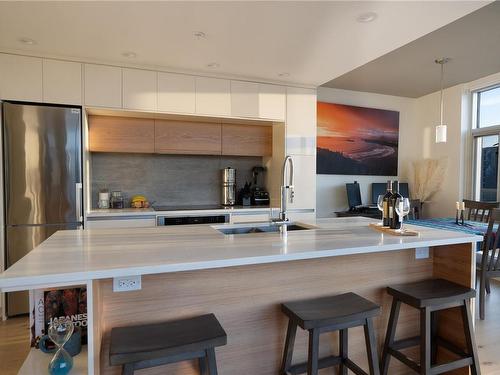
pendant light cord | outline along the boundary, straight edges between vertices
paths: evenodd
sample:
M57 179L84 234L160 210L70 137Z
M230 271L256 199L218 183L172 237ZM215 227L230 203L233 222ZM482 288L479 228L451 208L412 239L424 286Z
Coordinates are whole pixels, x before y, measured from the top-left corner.
M440 96L440 125L443 125L443 111L444 113L443 104L443 91L444 73L444 61L442 61L441 63L440 61L441 69L441 78L440 83L441 87Z

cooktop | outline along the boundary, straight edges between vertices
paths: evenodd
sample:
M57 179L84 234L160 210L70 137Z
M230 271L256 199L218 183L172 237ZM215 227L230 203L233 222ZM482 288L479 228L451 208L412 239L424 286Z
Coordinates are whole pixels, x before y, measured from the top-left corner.
M224 209L225 207L221 205L180 205L178 206L155 206L152 208L156 211L178 211L197 210L209 210L220 209Z

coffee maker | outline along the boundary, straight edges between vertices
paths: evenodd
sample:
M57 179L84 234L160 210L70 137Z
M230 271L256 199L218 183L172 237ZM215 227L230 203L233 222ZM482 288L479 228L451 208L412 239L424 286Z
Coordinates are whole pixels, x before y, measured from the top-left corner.
M252 190L252 205L263 206L269 206L270 202L269 194L265 188L265 176L266 168L261 166L255 166L252 170L253 181Z
M222 178L222 189L221 204L224 206L231 206L235 205L236 201L236 169L229 167L227 167L221 170Z

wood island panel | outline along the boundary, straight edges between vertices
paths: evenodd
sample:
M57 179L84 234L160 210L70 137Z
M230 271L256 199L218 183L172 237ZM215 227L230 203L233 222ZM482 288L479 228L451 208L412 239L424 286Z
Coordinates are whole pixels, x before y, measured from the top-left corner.
M414 250L400 251L355 255L267 264L143 276L141 291L122 293L112 293L112 280L100 280L101 296L103 302L102 319L105 323L101 359L101 375L120 374L120 368L108 366L109 334L111 327L174 319L212 312L216 315L228 334L228 345L216 349L219 371L221 375L249 374L256 375L274 375L278 373L286 330L287 319L280 311L280 302L336 294L353 291L382 305L383 313L375 322L378 343L381 350L387 324L391 300L385 292L386 285L422 280L433 276L433 259L415 260ZM367 368L363 328L350 329L350 356L363 367ZM417 334L419 321L417 311L408 307L403 307L397 337ZM195 362L186 362L141 371L141 374L159 374L191 375L198 374ZM305 360L307 351L307 337L305 332L298 330L293 362ZM321 335L321 354L337 350L337 333ZM391 363L391 374L405 374L411 372L394 359ZM333 369L324 369L319 374L333 374Z
M221 155L221 124L217 123L209 123L163 120L155 120L155 153L178 154L196 154Z

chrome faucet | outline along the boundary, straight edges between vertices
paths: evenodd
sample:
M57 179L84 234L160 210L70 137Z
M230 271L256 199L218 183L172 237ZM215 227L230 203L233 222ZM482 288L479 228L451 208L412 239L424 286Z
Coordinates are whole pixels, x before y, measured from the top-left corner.
M282 183L281 188L280 207L279 218L271 220L276 223L283 222L288 222L289 220L287 213L287 203L293 203L294 195L294 172L293 159L289 155L285 157L282 169ZM288 182L285 181L287 176L287 166L288 168Z

